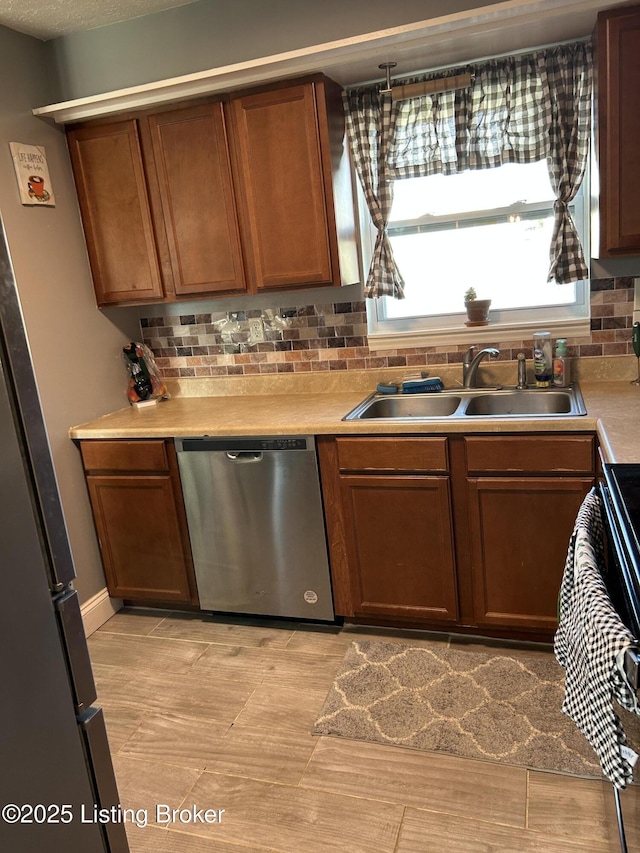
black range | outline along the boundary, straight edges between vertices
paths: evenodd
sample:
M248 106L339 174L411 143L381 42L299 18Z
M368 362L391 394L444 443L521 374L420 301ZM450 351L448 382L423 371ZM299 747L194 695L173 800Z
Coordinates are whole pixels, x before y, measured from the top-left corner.
M606 463L604 467L604 481L599 485L603 508L603 520L605 524L608 547L608 583L610 594L621 617L635 637L640 639L640 464L628 463Z

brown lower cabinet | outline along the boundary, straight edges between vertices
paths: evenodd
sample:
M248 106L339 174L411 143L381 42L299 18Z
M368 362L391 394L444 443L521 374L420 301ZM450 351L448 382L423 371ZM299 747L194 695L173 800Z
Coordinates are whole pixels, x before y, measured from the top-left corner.
M123 599L192 604L198 604L197 594L175 451L171 441L159 439L134 441L82 440L80 446L87 483L109 594Z
M390 437L363 438L339 437L334 440L320 437L318 443L323 483L334 587L334 606L341 616L359 615L452 623L458 619L457 598L446 437L397 439Z
M524 477L517 479L497 478L469 478L468 483L470 538L471 542L475 624L483 628L492 626L532 628L554 631L557 626L557 599L570 533L582 500L593 484L592 479L572 477Z
M595 482L595 435L588 433L388 436L318 436L318 447L336 615L372 623L410 625L501 636L549 639L556 627L557 598L573 523L582 499ZM171 604L197 605L197 594L175 450L171 439L81 440L80 446L109 592L114 597Z
M455 622L458 616L456 583L450 507L449 478L445 476L375 476L363 474L341 477L342 506L345 519L347 557L351 573L351 592L354 608L358 613L392 617L400 617ZM408 530L407 519L412 519Z
M580 503L595 481L595 438L592 434L561 434L474 436L319 437L318 442L334 588L335 611L341 616L470 631L500 636L549 637L556 628L557 599L570 536Z

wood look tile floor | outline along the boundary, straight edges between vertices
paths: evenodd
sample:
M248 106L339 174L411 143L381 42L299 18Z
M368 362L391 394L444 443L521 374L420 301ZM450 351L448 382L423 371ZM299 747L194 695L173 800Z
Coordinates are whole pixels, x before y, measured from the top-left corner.
M147 825L126 824L132 853L483 853L616 853L620 850L612 789L608 783L431 753L312 735L311 730L348 645L357 637L416 643L434 640L434 634L347 626L340 628L276 621L205 617L152 610L122 610L88 640L98 689L98 704L103 705L122 805L148 817ZM640 786L632 786L621 794L630 853L640 852ZM215 823L186 822L186 813L168 823L165 812L156 820L157 803L172 809L224 810Z

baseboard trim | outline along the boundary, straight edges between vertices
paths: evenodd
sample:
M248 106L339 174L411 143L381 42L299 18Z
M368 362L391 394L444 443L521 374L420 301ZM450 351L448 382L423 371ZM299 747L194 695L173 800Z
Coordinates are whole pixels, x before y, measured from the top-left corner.
M123 607L123 603L121 599L110 598L108 591L105 587L87 601L81 607L81 613L86 637L88 637L102 626L106 622L119 610Z

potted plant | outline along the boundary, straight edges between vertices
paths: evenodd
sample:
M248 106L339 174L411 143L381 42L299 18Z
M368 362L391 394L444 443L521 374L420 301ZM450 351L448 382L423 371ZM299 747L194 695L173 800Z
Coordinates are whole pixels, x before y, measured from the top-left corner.
M464 324L468 326L474 326L487 325L489 321L488 318L489 308L491 303L491 299L477 299L475 288L471 287L465 293L464 298L464 302L467 313L468 319Z

